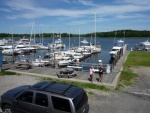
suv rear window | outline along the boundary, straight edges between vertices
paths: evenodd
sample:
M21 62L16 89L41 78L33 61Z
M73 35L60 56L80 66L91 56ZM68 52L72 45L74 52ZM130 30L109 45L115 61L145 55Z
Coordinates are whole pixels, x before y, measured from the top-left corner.
M70 103L69 105L69 100L65 99L64 99L57 97L52 96L51 99L52 97L52 101L54 109L55 109L67 112L71 112Z
M87 95L85 91L83 91L77 95L73 100L73 101L76 111L78 111L82 106L83 105L86 103L88 98L87 99Z

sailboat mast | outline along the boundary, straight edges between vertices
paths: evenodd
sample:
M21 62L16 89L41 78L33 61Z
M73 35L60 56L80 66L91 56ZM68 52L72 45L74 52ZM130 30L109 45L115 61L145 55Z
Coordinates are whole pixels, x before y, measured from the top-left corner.
M12 42L13 40L13 27L11 25L12 35Z
M70 31L69 33L69 51L70 49Z
M79 29L79 48L80 46L80 27Z
M14 46L13 33L13 27L11 25L12 35L12 60L14 63Z
M125 31L122 33L124 33L124 37L123 41L125 41Z
M95 47L96 45L96 12L95 14Z
M33 30L34 22L33 20L32 27L30 37L30 44L31 42L32 34Z
M44 42L43 41L43 30L41 28L42 36L42 46Z
M113 44L113 47L116 39L117 32L115 32L115 36Z
M34 47L35 45L35 23L34 25Z
M53 32L53 47L54 45L54 26L52 26Z

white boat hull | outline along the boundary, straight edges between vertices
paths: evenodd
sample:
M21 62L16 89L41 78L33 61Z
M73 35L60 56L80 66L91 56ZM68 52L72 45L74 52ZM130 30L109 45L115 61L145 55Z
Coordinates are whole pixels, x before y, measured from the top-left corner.
M30 63L34 66L38 66L37 67L49 65L51 63L49 61L39 60L40 59L36 59L34 60Z

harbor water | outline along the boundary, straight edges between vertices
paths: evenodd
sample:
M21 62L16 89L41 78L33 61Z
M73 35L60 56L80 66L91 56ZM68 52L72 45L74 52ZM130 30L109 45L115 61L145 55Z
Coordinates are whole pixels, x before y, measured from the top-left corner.
M109 52L110 52L113 46L114 38L96 38L96 43L97 45L101 45L101 53L94 54L90 57L86 59L85 59L81 62L90 63L98 63L98 60L102 60L102 63L105 64L109 64L110 56ZM148 40L148 38L125 38L124 40L125 44L128 44L128 50L130 50L130 49L135 47L136 44L140 44L138 43L141 42ZM32 53L24 55L26 57L30 59L32 59L36 58L40 56L43 57L48 53L52 52L52 50L37 50L37 52L36 53ZM70 48L73 47L78 47L79 45L79 38L77 37L73 37L75 38L70 38ZM69 49L69 38L62 38L63 43L66 45L66 48L63 49ZM45 45L49 45L48 44L53 42L53 38L44 38L43 42L44 42ZM94 37L93 39L89 38L86 38L87 41L90 42L94 43L95 41ZM35 42L39 43L41 42L41 38L35 38ZM17 59L23 55L17 55L19 56L15 56L15 59ZM117 38L114 40L118 40L123 38ZM80 42L81 41L85 38L80 38ZM19 38L15 38L15 40L19 40ZM7 55L3 57L8 57ZM81 42L80 45L82 45ZM8 56L10 57L11 59L11 56ZM54 38L57 39L59 38Z

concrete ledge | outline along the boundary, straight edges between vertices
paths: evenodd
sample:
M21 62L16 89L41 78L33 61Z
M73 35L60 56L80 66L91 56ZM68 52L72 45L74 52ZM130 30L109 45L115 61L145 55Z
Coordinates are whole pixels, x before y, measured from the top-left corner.
M116 76L112 84L112 85L114 88L115 89L119 83L120 79L121 72L123 69L123 65L127 59L128 56L130 52L128 52L125 58L123 59L125 60L119 59L122 61L121 65L122 65L120 69L118 74ZM119 62L119 61L118 60L118 62ZM117 65L116 64L116 66L117 66Z

